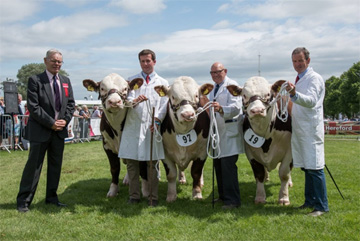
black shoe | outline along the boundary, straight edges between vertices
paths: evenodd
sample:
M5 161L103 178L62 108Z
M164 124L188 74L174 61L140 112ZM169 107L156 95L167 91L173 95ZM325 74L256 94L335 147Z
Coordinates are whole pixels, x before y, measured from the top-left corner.
M215 198L217 199L214 199L213 203L214 201L214 203L223 202L223 199L219 198Z
M298 207L295 207L295 209L303 209L312 208L312 206L306 205L304 204Z
M23 213L25 213L31 210L26 206L18 206L17 208L18 212Z
M140 201L140 199L136 199L130 198L129 197L128 204L138 204Z
M55 206L62 207L67 207L67 205L58 201L59 202L47 202L46 200L46 204L57 205Z
M150 200L148 200L148 206L154 207L158 206L158 200L151 200L151 203Z
M224 205L223 204L222 209L226 210L238 208L240 205L234 204L227 204L229 205Z

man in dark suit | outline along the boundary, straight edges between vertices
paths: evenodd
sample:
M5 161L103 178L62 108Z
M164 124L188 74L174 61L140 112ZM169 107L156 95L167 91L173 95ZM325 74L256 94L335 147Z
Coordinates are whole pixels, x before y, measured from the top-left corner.
M60 202L57 195L57 191L60 178L64 147L64 139L68 136L67 127L73 115L75 100L74 102L72 87L70 81L67 77L58 74L63 62L62 54L58 50L52 49L47 52L44 62L46 66L46 70L41 74L30 77L28 82L27 99L27 105L30 113L26 131L26 139L30 141L30 150L28 160L25 166L20 184L19 192L17 196L17 208L19 212L27 212L35 194L39 179L46 151L48 164L46 196L45 203L52 204L61 207L67 206Z

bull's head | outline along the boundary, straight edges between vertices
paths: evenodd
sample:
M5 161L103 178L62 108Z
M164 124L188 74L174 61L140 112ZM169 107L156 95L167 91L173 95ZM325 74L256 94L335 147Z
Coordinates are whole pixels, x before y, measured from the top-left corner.
M169 87L165 86L156 86L155 90L161 97L168 96L169 102L170 111L178 122L182 123L187 122L195 123L197 119L196 114L197 109L203 104L200 97L204 97L213 89L213 85L209 84L205 84L200 86L190 77L183 76L176 79L173 84Z
M237 96L241 95L243 99L244 111L249 118L250 119L255 118L263 118L267 116L268 110L272 107L270 104L271 100L275 97L279 90L281 86L285 81L284 80L280 80L273 84L269 84L266 79L262 77L256 76L257 77L252 77L248 79L245 83L243 88L233 85L228 86L227 88L232 95Z
M99 93L99 99L101 99L103 107L107 111L114 112L124 108L125 100L130 90L139 88L143 83L143 79L139 78L135 79L130 82L128 82L118 74L112 73L105 77L102 81L98 82L88 79L83 80L83 86L89 91L93 91Z

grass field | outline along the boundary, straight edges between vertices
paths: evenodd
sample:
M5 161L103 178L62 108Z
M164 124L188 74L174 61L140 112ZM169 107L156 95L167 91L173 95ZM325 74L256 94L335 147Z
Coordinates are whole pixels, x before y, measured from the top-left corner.
M276 169L270 173L270 182L266 183L267 205L254 205L255 183L250 165L244 155L240 155L238 163L242 207L235 210L224 211L219 203L212 209L212 160L208 158L204 171L205 185L203 189L203 200L197 201L191 199L191 177L187 171L188 185L178 185L178 200L174 203L169 204L165 202L167 186L163 168L159 191L160 204L155 208L149 208L145 199L139 205L127 205L128 189L122 185L119 195L111 200L105 197L111 181L108 162L99 140L88 143L66 145L61 179L58 192L60 200L69 206L62 209L53 206L45 205L46 166L45 162L36 195L28 213L18 213L16 209L16 197L22 172L28 153L18 151L10 154L5 151L0 151L0 240L360 240L360 142L355 140L326 140L325 147L326 163L346 200L342 199L327 172L326 173L330 212L320 217L315 218L304 215L311 210L295 210L294 207L301 205L304 200L304 175L300 169L294 169L292 173L294 187L290 188L290 206L278 206L277 201L280 184ZM125 175L126 166L122 165L121 178Z

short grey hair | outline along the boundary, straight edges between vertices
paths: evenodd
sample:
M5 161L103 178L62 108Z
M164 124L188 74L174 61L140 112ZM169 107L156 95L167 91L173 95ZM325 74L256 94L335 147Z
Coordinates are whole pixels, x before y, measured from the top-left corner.
M50 59L51 56L55 54L58 54L62 56L62 54L59 50L55 49L51 49L47 51L46 55L46 59Z
M293 50L292 55L292 56L296 54L303 53L305 57L305 58L307 61L310 57L310 52L304 47L297 47L297 48Z

